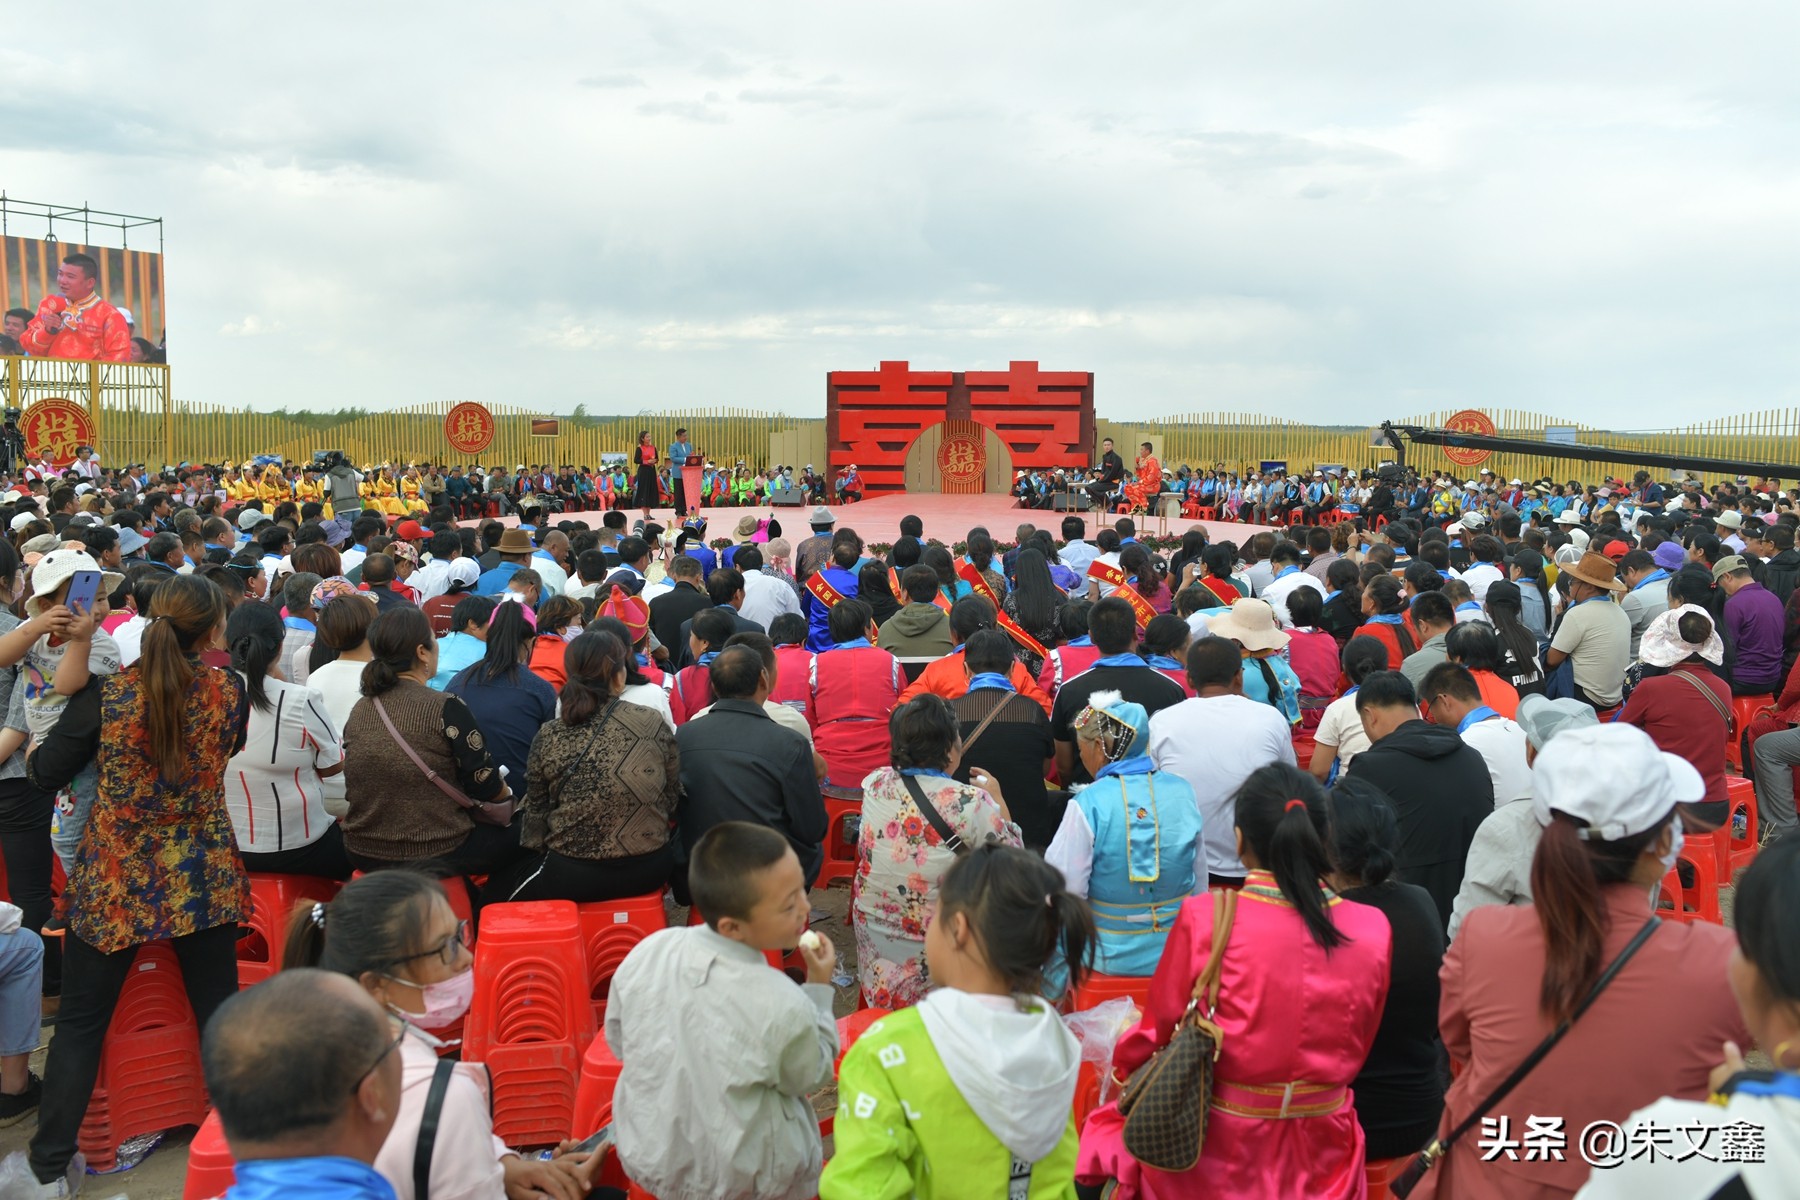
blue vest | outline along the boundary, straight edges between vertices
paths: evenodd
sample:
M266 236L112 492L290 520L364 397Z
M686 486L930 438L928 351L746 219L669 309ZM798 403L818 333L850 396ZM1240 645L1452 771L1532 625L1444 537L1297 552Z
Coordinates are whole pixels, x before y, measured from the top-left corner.
M1148 757L1136 757L1104 767L1096 781L1074 796L1094 833L1093 865L1088 894L1099 932L1095 969L1109 975L1152 976L1183 901L1206 883L1194 876L1202 823L1194 792L1181 776L1152 770Z
M805 647L815 653L831 649L834 644L828 629L828 607L816 599L810 590L804 590L803 606L808 618L809 631ZM853 598L858 595L859 581L855 573L827 565L820 573L825 581L843 598Z

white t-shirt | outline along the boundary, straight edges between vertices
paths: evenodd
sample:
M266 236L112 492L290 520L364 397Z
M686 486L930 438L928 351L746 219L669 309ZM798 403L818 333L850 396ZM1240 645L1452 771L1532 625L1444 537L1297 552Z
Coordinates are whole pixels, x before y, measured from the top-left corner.
M246 853L268 853L312 844L326 832L333 820L324 807L325 789L316 770L336 766L344 760L340 733L326 712L322 698L312 687L270 678L264 681L270 707L266 712L251 706L245 745L227 764L226 797L239 848Z
M1287 604L1287 599L1297 588L1308 587L1319 593L1321 600L1328 594L1327 589L1317 578L1296 567L1288 573L1275 580L1262 590L1259 596L1273 608L1278 627L1291 630L1294 626Z
M1347 695L1330 702L1314 732L1315 744L1336 747L1336 756L1341 773L1359 753L1370 748L1370 743L1356 708L1354 695Z
M654 710L662 716L671 731L675 730L668 694L662 686L654 683L645 683L636 685L629 685L621 692L619 697L622 701L639 705Z
M1479 752L1486 762L1492 783L1496 807L1518 799L1529 799L1532 795L1532 774L1526 763L1526 738L1523 729L1512 720L1504 717L1491 717L1470 726L1461 735L1464 742Z
M1479 602L1484 601L1488 587L1494 582L1504 580L1504 574L1502 568L1495 564L1478 562L1463 572L1462 579L1468 585L1475 600Z
M1097 555L1089 565L1102 564L1117 569L1119 565L1119 552L1111 552ZM1098 590L1097 599L1104 599L1109 597L1116 591L1115 587L1096 578L1093 581Z
M1247 873L1236 852L1232 796L1251 772L1274 761L1296 764L1289 724L1276 708L1239 695L1187 699L1150 717L1149 753L1157 769L1180 775L1192 786L1201 813L1207 871L1219 875L1241 877Z
M320 695L327 715L335 728L341 732L345 728L351 712L362 697L360 683L366 662L335 659L308 675L307 685Z

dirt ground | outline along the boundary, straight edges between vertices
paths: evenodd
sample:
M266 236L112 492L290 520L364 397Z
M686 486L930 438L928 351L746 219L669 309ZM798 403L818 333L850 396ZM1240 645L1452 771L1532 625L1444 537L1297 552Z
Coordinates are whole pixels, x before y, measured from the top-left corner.
M132 1169L105 1176L88 1176L82 1193L85 1198L101 1200L123 1195L133 1200L180 1200L185 1180L188 1145L194 1132L192 1127L170 1131L157 1149ZM839 954L841 973L855 974L855 942L848 925L849 889L844 886L812 893L815 915L812 928L833 941ZM34 1117L0 1130L0 1156L25 1150L37 1126ZM840 1017L854 1010L857 1003L855 983L837 989L835 1011ZM55 1027L45 1026L43 1043L31 1059L31 1070L42 1076L47 1045ZM836 1106L834 1090L818 1097L815 1103L822 1113ZM670 924L685 923L688 910L670 905Z

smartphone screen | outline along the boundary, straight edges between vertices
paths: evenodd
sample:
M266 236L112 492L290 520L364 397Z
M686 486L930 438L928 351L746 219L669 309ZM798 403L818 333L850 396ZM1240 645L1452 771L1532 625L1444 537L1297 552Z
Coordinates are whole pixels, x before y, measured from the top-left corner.
M65 604L73 613L84 614L92 612L102 577L99 571L78 571L71 578Z
M612 1141L611 1126L607 1125L572 1148L571 1153L591 1154L596 1152Z

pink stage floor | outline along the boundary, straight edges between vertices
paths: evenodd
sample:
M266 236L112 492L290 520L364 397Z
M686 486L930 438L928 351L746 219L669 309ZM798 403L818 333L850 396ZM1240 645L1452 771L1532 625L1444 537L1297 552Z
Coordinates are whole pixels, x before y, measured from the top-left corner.
M963 539L971 527L985 526L997 542L1012 543L1018 524L1028 522L1059 536L1063 513L1020 508L1010 495L901 494L880 496L855 504L829 506L840 528L852 528L868 543L891 543L898 538L901 518L915 514L922 519L927 537L950 543ZM780 519L785 536L808 537L807 521L812 507L795 508L704 508L708 538L730 537L739 518L746 513ZM1166 523L1169 534L1175 537L1195 525L1204 525L1213 539L1240 541L1270 526L1171 519ZM1116 517L1091 511L1083 514L1089 535ZM562 518L598 528L600 512L568 514ZM1157 518L1139 519L1140 530L1154 534L1161 532ZM671 509L652 510L653 519L666 523L671 519ZM630 510L630 520L637 520L638 510ZM509 516L506 525L517 523Z

